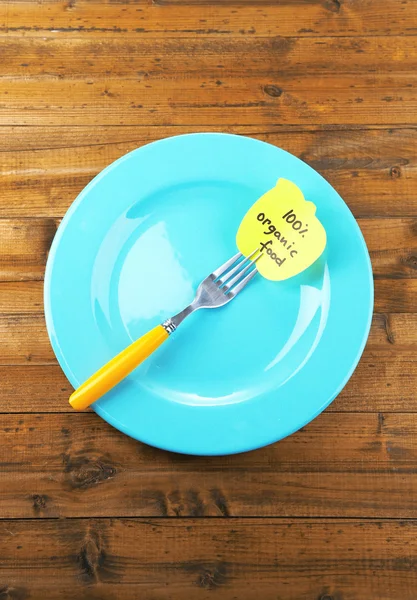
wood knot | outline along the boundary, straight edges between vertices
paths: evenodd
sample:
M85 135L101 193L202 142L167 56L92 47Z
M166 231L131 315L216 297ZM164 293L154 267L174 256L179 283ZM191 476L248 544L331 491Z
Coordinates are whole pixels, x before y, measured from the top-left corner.
M74 457L65 454L63 455L64 471L68 485L73 489L87 489L102 482L112 478L117 474L117 469L104 458L99 458L95 460L83 455Z
M317 600L342 600L342 595L338 592L330 594L327 592L318 597Z
M396 179L401 177L401 171L400 167L396 166L392 166L390 170L390 174L391 178Z
M280 53L282 55L283 52L287 52L291 50L294 46L296 44L296 40L293 38L289 38L278 36L270 40L271 49L276 52Z
M342 0L325 0L324 3L324 8L325 8L331 12L335 13L339 13L341 9L342 5Z
M377 418L378 423L377 426L377 433L380 434L382 433L384 425L385 419L385 415L384 417L383 413L378 413Z
M141 497L144 502L148 502L152 504L155 508L158 516L168 516L168 510L167 499L163 491L155 490L142 490Z
M198 491L194 490L186 490L182 495L179 490L175 490L166 495L166 506L167 514L172 514L179 517L185 515L196 517L204 516L206 512L206 506Z
M401 262L406 266L409 267L414 270L417 270L417 255L413 254L410 254L405 257L401 258Z
M115 96L115 94L108 89L106 87L101 94L103 96L109 97L110 98Z
M204 569L200 575L197 581L197 585L203 589L212 590L226 583L227 579L227 568L225 562L220 562L212 567Z
M385 314L383 314L383 324L385 331L387 339L387 340L390 344L394 344L395 342L395 337L391 327L391 324L389 315Z
M265 86L264 87L264 92L268 95L272 97L279 97L283 94L283 90L277 86L275 85L270 84Z
M215 488L210 490L210 494L213 501L220 514L225 517L230 517L230 511L226 497L224 493L219 489Z
M86 536L79 552L77 555L77 561L80 567L83 578L88 582L98 582L99 580L100 571L103 567L106 556L105 552L102 546L101 536L97 533L93 531L89 531Z
M28 598L29 594L27 589L23 587L13 587L6 585L4 586L0 585L0 600L25 600Z
M39 515L40 511L46 509L47 505L48 497L49 496L45 495L34 494L30 496L30 497L33 504L33 508L35 513Z

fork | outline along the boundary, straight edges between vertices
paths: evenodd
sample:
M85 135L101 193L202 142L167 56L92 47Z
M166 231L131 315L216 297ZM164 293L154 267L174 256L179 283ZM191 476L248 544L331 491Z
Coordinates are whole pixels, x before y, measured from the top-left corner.
M257 249L245 258L240 251L205 278L198 286L195 297L191 304L174 316L172 316L131 344L101 368L74 391L69 400L72 407L77 410L83 410L96 401L120 382L159 347L178 327L187 316L202 308L216 308L227 304L237 296L257 273L256 262L262 255Z

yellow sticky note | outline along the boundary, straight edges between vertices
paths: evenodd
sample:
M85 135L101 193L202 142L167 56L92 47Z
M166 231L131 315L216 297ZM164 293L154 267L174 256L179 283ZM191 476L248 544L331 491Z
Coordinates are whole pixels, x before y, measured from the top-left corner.
M279 179L275 187L258 199L245 215L238 230L236 239L238 250L247 256L258 248L262 254L261 258L256 262L258 270L265 278L276 281L288 279L300 273L317 260L324 250L326 243L326 231L315 215L316 207L312 202L306 201L300 189L291 181L284 179Z

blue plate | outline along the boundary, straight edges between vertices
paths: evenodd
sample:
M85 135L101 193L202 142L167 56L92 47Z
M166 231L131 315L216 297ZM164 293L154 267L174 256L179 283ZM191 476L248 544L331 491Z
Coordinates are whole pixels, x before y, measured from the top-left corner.
M355 219L336 191L312 168L283 150L253 139L225 134L196 134L169 138L137 149L109 166L88 185L68 211L53 242L47 266L45 284L45 308L48 331L56 357L74 388L131 342L190 302L200 280L236 252L235 237L240 221L252 203L284 176L298 184L306 198L317 204L317 214L328 234L326 254L304 273L286 282L269 282L258 275L237 299L222 309L199 312L187 319L163 346L111 392L93 405L96 412L116 428L145 443L177 452L208 455L235 453L260 447L283 438L308 423L332 401L348 381L360 357L369 332L373 305L372 271L366 245Z

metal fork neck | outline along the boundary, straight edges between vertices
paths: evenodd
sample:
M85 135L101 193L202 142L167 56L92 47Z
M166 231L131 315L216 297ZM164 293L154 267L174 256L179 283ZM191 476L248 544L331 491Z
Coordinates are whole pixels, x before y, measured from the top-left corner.
M176 329L182 322L186 317L199 308L197 304L193 302L188 306L180 312L172 317L163 322L162 325L164 327L168 334L172 334Z
M187 316L196 310L203 308L217 308L226 304L232 300L247 284L258 273L254 263L260 258L261 254L256 257L254 255L259 252L256 249L253 253L241 260L243 255L238 253L218 269L212 273L201 282L196 291L195 297L192 303L180 312L167 320L162 325L168 334L172 334Z

